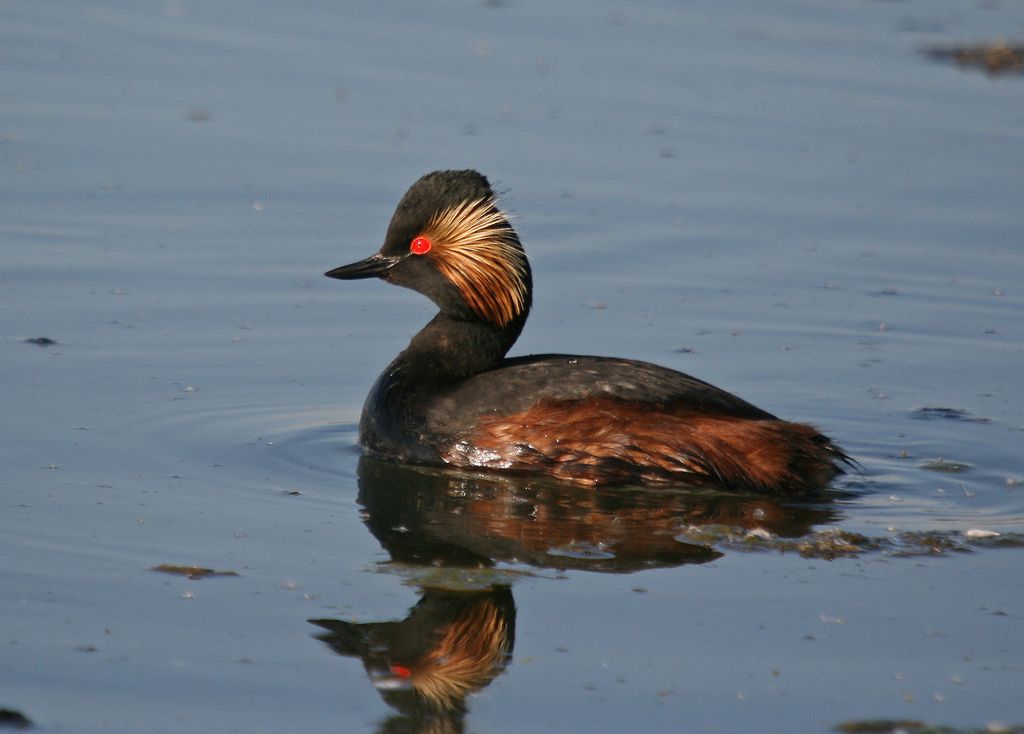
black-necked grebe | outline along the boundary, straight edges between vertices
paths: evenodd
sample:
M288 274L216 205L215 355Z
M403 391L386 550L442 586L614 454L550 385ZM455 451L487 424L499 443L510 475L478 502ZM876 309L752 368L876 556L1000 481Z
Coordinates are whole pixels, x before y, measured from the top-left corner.
M417 464L544 474L587 484L714 484L728 488L771 493L801 493L823 487L849 458L812 426L783 421L729 393L683 373L649 363L614 358L552 354L504 358L525 324L531 305L532 273L519 239L500 209L488 180L476 171L435 171L419 179L400 200L380 251L364 260L326 272L331 278L352 279L375 277L419 291L435 302L440 310L378 378L365 401L360 423L360 442L372 455Z

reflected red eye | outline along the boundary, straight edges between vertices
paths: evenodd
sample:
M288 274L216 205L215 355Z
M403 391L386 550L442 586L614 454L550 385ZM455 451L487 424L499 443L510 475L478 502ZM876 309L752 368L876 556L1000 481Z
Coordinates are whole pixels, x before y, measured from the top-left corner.
M410 252L419 255L423 255L427 253L431 250L432 244L428 238L420 236L413 239L410 245Z

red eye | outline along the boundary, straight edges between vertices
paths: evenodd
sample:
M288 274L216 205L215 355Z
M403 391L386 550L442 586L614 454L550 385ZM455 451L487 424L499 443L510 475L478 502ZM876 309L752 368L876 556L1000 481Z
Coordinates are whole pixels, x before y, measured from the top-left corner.
M408 678L412 675L412 671L408 668L404 666L396 664L393 664L390 668L390 672L395 675L401 678Z
M413 239L410 245L410 252L417 255L422 255L426 254L431 250L432 244L428 238L420 236Z

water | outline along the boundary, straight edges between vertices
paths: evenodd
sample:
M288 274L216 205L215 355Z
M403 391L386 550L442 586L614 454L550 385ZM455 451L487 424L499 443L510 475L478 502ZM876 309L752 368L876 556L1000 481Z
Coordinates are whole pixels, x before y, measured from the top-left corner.
M379 731L821 732L847 721L890 718L970 728L1024 721L1021 540L1024 535L1022 209L1024 154L1020 77L994 77L930 60L923 49L1024 33L1024 11L1015 3L849 1L840 3L436 3L49 3L8 2L0 12L0 339L3 469L0 473L0 706L20 711L45 732ZM623 490L596 495L539 481L438 475L359 461L354 424L371 381L433 310L423 297L377 283L333 283L320 273L375 251L397 198L426 170L475 166L500 184L534 266L537 305L515 353L558 351L620 355L659 362L710 380L779 415L820 425L865 467L839 480L833 501L799 505L701 492L691 495ZM196 579L151 570L164 563L237 573ZM479 664L458 678L449 665L471 649ZM433 680L434 699L410 691ZM435 691L461 680L458 695Z

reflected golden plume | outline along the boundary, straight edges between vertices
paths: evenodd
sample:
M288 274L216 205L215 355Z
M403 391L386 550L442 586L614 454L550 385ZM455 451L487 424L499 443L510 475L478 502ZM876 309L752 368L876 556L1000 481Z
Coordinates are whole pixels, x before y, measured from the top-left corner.
M438 642L418 660L410 664L410 682L421 695L439 708L454 708L460 705L467 695L486 686L501 670L509 653L510 636L505 617L496 605L488 600L471 607L440 630Z
M459 590L426 587L422 591L422 597L403 620L359 623L333 619L314 619L309 621L327 632L318 637L338 654L360 658L376 689L387 703L399 712L399 716L388 720L379 728L380 732L415 732L419 734L457 734L462 731L468 706L467 697L489 685L506 667L514 646L516 611L510 587L496 584L483 589Z
M528 295L528 267L525 255L512 228L508 224L505 215L497 208L493 196L477 200L464 202L441 212L432 219L422 234L433 241L435 248L431 253L441 273L456 286L474 312L499 326L505 326L526 310Z

